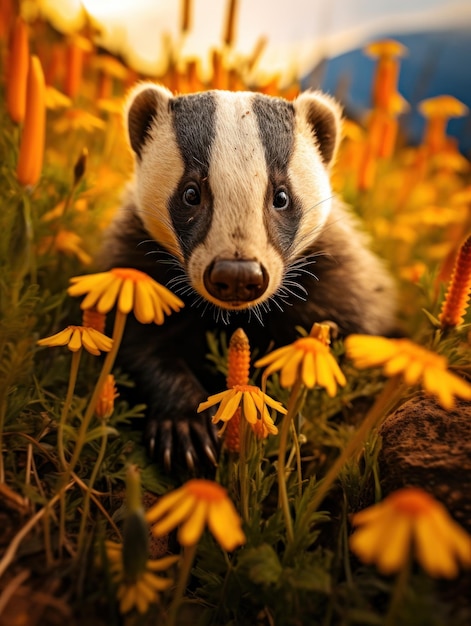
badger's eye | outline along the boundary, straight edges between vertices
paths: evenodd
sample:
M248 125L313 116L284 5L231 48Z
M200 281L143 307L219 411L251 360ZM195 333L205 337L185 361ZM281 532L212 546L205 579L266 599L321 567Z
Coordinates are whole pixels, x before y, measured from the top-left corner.
M192 183L187 186L183 192L182 198L184 203L189 206L195 206L199 205L201 201L201 197L199 188L196 184Z
M273 207L278 210L284 210L288 208L290 200L287 190L283 187L279 187L275 192L273 200Z

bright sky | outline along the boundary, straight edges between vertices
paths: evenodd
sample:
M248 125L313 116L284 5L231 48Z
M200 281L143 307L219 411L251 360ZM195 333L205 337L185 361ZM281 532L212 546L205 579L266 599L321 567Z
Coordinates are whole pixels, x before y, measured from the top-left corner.
M261 59L261 68L272 73L278 69L284 72L294 69L299 75L305 74L324 56L332 56L359 45L366 39L396 30L405 32L450 26L468 27L471 34L471 2L466 0L240 0L235 43L235 50L245 55L249 55L262 35L268 36L268 45ZM79 16L82 6L103 26L101 44L124 55L132 66L150 74L160 72L159 59L163 59L164 34L169 33L175 42L179 42L180 0L72 0L40 0L43 10L55 20L58 28L66 30L74 29L74 16ZM196 56L207 60L209 49L221 45L228 0L193 0L193 16L192 29L185 41L180 42L185 57Z

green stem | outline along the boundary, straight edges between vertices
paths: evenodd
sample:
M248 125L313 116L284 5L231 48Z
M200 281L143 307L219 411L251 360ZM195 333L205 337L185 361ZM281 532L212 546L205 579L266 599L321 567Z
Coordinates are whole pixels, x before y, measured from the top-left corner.
M58 427L58 434L57 441L59 457L61 463L64 471L67 471L67 462L65 457L63 435L64 428L70 409L77 378L82 349L77 350L79 351L73 353L72 356L68 387L65 401L62 410ZM60 507L59 530L59 550L60 552L65 542L65 525L66 511L65 490L60 490Z
M327 493L339 474L347 460L354 454L357 449L364 441L369 431L377 425L395 403L402 393L404 386L401 382L400 378L396 376L388 380L383 390L361 424L322 481L319 488L309 506L311 512L315 511L321 503Z
M291 427L294 448L296 457L297 483L298 481L298 497L301 498L302 494L302 476L301 457L299 441L298 436L294 422L292 422L292 429Z
M31 206L29 193L27 191L23 196L23 212L24 216L27 254L26 261L25 274L29 270L32 284L37 284L37 276L36 261L34 253L34 232L31 214Z
M8 387L6 384L3 391L0 395L0 484L5 482L4 468L3 447L3 436L7 407L7 395Z
M242 516L245 522L248 523L249 519L248 479L247 464L247 436L248 424L242 409L239 425L240 432L239 433L240 444L239 457L239 482L241 505Z
M100 449L91 475L87 491L85 493L83 505L83 510L78 541L78 554L81 554L85 537L85 532L90 506L90 499L94 484L99 470L102 464L106 451L108 438L106 429L107 427L106 420L102 420L102 437Z
M87 431L95 410L100 394L108 376L112 370L124 331L127 315L122 313L118 310L116 314L112 338L113 340L113 345L106 357L99 377L78 432L75 449L63 482L66 485L75 467L86 440Z
M82 349L80 349L76 352L72 352L72 356L68 387L65 400L61 414L58 429L58 436L57 440L59 457L64 470L67 468L67 463L65 457L63 435L64 428L70 409L77 378Z
M411 568L411 558L409 556L397 576L392 594L388 611L385 619L384 626L394 626L398 623L396 619L398 610L403 602L409 581Z
M177 585L173 599L169 609L168 618L166 626L174 626L176 622L177 613L183 598L184 593L187 585L191 570L196 554L197 544L185 547L183 551L183 555L179 577Z
M286 530L288 543L292 543L294 540L293 526L289 504L285 467L286 453L287 450L288 436L293 419L297 412L299 395L302 384L300 380L298 379L292 389L289 400L287 413L283 419L281 428L278 455L277 471L278 477L278 504L282 509L285 520Z

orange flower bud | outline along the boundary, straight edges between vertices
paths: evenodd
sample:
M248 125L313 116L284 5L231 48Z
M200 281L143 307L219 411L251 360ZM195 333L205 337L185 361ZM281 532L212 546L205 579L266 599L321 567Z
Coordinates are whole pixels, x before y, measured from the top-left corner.
M113 414L114 408L114 401L119 395L116 388L114 376L110 373L105 381L101 390L95 410L96 416L101 419L108 419Z
M228 46L232 46L234 42L235 36L235 20L237 9L238 0L229 0L229 5L227 15L226 27L225 28L224 43Z
M448 289L439 318L442 328L449 327L456 327L462 323L466 314L471 288L471 234L461 246L455 264Z
M24 21L18 16L12 33L11 44L9 54L7 88L7 106L8 112L12 120L16 123L22 123L25 117L26 99L27 81L29 61L29 48L27 27Z
M46 117L45 98L46 94L44 76L40 61L37 56L31 56L27 84L27 102L24 125L21 139L17 170L17 178L22 185L35 185L38 181L41 173L43 160L45 139L45 125Z
M182 6L181 23L181 33L187 33L190 29L192 14L192 0L183 0Z

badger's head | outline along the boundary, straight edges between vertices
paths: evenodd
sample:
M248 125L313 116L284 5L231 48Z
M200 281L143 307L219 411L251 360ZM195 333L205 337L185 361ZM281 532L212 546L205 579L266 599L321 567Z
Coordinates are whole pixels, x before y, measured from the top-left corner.
M240 310L260 304L273 296L281 288L286 269L320 234L331 208L331 192L328 171L336 150L339 135L340 109L330 98L318 92L305 92L293 102L254 93L217 91L174 97L167 89L145 82L131 93L127 109L129 141L136 157L136 189L138 210L143 223L151 236L180 261L193 288L205 299L224 309Z

